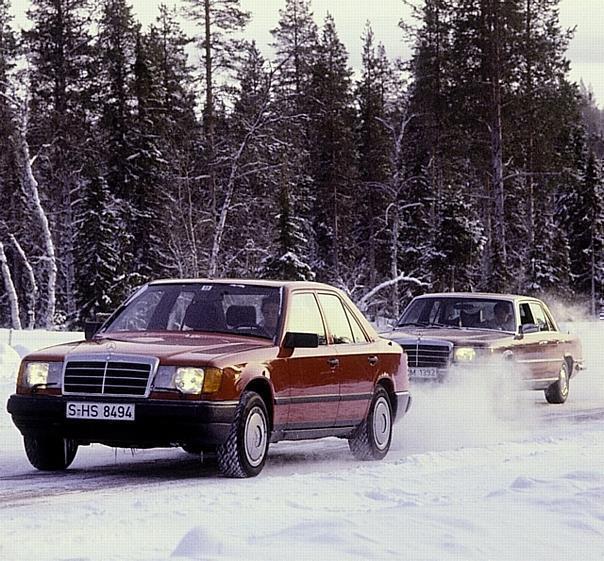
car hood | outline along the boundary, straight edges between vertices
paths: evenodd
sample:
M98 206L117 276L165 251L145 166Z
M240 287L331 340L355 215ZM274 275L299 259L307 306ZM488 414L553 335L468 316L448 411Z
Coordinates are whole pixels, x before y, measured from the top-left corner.
M515 334L508 332L487 329L447 328L422 328L414 327L407 329L395 329L390 332L381 334L381 336L395 341L400 344L418 343L418 338L425 342L430 340L437 341L450 342L456 346L489 346L503 342L513 340Z
M265 347L270 347L274 344L268 340L264 341L260 339L218 334L186 333L179 332L178 334L154 333L121 333L85 341L54 346L28 355L26 359L51 360L76 359L81 356L103 353L108 357L122 355L136 355L157 357L163 362L177 362L181 359L188 358L204 362L228 355Z

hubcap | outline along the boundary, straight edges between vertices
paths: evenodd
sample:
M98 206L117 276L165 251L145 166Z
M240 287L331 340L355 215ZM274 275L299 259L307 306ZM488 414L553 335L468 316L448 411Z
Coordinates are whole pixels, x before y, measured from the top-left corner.
M254 407L248 416L245 427L244 438L244 446L247 459L251 466L256 467L262 463L266 451L267 437L267 422L263 411L258 407Z
M390 409L386 400L384 397L379 397L375 405L373 417L373 431L376 447L382 451L388 445L391 429L391 418Z

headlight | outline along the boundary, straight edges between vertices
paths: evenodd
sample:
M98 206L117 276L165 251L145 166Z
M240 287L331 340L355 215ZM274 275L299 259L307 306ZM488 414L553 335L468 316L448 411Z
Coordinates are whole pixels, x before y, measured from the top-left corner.
M215 368L160 366L155 377L154 387L158 390L167 389L176 389L182 393L187 394L195 394L216 392L220 387L222 372L220 369Z
M454 351L454 360L457 362L466 362L473 361L476 357L476 352L474 348L470 347L457 347Z
M187 367L181 367L176 369L176 374L174 378L174 386L183 393L188 394L198 394L202 391L205 373L203 368Z
M25 365L23 377L23 384L27 387L58 385L60 384L63 364L62 362L27 362Z

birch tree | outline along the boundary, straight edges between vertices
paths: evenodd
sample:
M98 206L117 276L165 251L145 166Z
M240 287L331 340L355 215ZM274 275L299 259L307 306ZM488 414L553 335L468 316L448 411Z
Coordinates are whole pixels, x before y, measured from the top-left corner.
M8 297L10 308L12 329L21 329L20 311L18 295L13 282L11 271L8 264L3 242L0 240L0 272L3 279L6 292Z
M38 182L34 173L33 166L37 158L36 156L31 156L27 135L29 124L29 117L28 100L3 94L4 99L10 99L12 112L13 134L12 140L20 172L20 181L26 203L38 225L41 249L39 260L45 273L44 278L44 289L41 294L42 300L40 307L39 322L41 327L48 329L53 328L56 302L57 261L55 247L51 232L47 215L41 201Z

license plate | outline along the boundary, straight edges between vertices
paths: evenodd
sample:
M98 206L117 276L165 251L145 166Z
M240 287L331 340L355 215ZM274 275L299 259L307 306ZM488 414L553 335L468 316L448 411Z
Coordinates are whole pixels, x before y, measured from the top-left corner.
M438 379L440 371L436 368L426 368L411 367L409 370L409 378L434 379Z
M89 402L68 402L66 408L66 418L77 419L108 420L131 421L135 420L135 404L117 404Z

